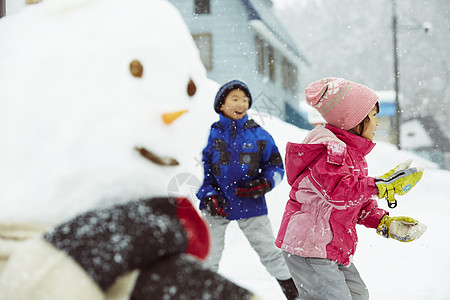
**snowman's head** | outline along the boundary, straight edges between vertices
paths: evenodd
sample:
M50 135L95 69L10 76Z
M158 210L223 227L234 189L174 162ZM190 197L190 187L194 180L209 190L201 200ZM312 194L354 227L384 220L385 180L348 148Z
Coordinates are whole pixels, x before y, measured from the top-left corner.
M191 174L199 182L202 178L201 151L206 142L209 126L216 117L210 106L218 85L206 78L206 73L189 32L176 9L166 1L131 0L126 3L118 0L49 0L25 8L19 13L3 18L0 24L0 81L2 85L2 95L0 100L1 164L0 218L7 219L58 222L82 211L101 205L153 196L167 196L169 184L180 174Z

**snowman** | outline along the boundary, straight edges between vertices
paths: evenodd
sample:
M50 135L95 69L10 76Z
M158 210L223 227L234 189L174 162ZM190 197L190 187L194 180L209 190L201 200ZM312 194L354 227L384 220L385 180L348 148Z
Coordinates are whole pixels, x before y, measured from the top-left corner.
M0 299L193 299L249 299L253 294L203 267L199 261L207 256L209 244L207 228L193 205L195 198L192 192L200 182L202 167L198 159L215 114L209 109L218 85L206 78L206 73L189 32L175 8L165 0L132 0L125 2L117 0L47 0L27 7L0 20L0 133L1 137L0 176Z

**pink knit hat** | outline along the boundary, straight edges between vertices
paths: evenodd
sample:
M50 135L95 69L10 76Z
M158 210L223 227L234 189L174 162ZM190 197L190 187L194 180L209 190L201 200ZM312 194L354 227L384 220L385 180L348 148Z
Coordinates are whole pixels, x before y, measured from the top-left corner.
M363 85L340 78L324 78L309 85L305 90L305 94L307 103L318 110L327 123L333 126L344 130L348 130L358 125L365 118L376 103L379 98L373 90Z

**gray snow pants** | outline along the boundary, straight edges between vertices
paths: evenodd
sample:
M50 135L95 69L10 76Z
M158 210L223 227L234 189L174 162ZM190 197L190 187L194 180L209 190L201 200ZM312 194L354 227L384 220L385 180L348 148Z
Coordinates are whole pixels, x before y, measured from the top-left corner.
M369 299L369 294L365 284L361 278L359 273L353 263L348 267L328 259L316 258L307 258L288 253L283 250L283 255L299 293L300 300L311 300L316 299L325 300L329 300L333 299L338 300L346 299L361 300L365 300Z
M269 219L267 215L244 219L236 220L240 228L253 248L259 256L261 262L272 276L279 280L285 280L291 278L290 274L282 255L281 250L274 245L275 240ZM216 272L218 270L225 244L225 232L230 220L217 216L212 216L206 211L202 212L210 226L211 242L210 254L205 263L207 267Z

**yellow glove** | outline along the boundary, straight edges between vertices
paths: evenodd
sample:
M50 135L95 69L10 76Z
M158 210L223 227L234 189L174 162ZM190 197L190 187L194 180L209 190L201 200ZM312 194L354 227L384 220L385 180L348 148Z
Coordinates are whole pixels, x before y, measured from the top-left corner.
M412 161L412 159L409 159L405 161L398 165L393 169L383 175L382 175L378 177L385 178L385 179L391 176L397 171L399 171L407 169L411 165Z
M382 236L389 238L389 237L402 242L410 242L419 238L424 234L427 228L425 224L419 222L413 218L404 216L390 217L386 215L381 219L377 229L377 233Z
M397 203L394 197L394 194L403 195L413 188L421 179L423 175L423 169L419 168L412 167L412 168L409 167L412 161L413 160L409 159L387 173L379 177L375 177L375 182L378 188L379 193L378 196L380 198L386 198L388 202L388 206L392 208L396 207Z

